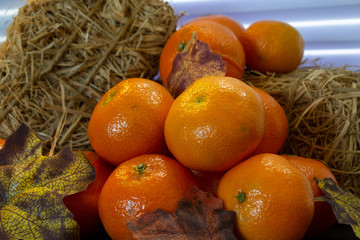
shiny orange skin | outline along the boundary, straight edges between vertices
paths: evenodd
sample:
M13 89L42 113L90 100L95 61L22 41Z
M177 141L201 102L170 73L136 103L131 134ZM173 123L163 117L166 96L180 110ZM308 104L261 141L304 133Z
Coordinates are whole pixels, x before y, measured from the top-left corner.
M151 80L139 78L133 78L122 81L105 93L98 103L93 111L88 128L88 134L91 145L98 155L105 160L114 165L118 165L122 162L139 155L150 153L162 153L166 152L166 146L164 138L164 123L169 109L173 102L173 98L167 90L161 85Z
M252 87L260 96L264 104L265 112L265 124L263 137L260 143L257 147L252 153L251 155L256 155L262 153L278 153L282 147L287 137L288 133L288 120L285 112L279 103L269 94L263 90L256 87Z
M245 63L245 54L242 45L233 32L226 27L218 23L210 21L199 20L188 24L182 27L172 34L166 43L160 57L159 70L161 79L164 85L167 86L167 79L172 69L173 62L177 54L182 52L178 50L179 43L184 42L188 44L195 30L197 34L197 38L203 42L208 43L211 51L215 54L221 55L223 60L227 63L227 69L226 76L228 76L240 79L244 73Z
M99 234L103 229L98 210L98 201L101 190L107 179L112 172L115 168L115 167L106 162L99 157L95 152L91 151L83 151L84 154L90 162L94 168L96 172L96 179L87 186L86 190L79 192L75 194L64 197L63 201L65 205L71 212L74 216L74 218L78 223L80 227L80 236L85 238Z
M314 211L314 205L311 186L305 175L299 169L284 158L276 154L264 153L252 157L245 160L229 170L220 181L216 196L224 201L224 209L236 211L235 232L239 239L276 240L300 240L304 235L312 219ZM241 202L236 198L241 193L245 193L245 200Z
M246 56L246 68L253 70L257 70L264 73L269 72L288 73L296 69L300 65L304 51L304 40L299 32L293 27L285 22L269 20L264 20L262 21L255 22L248 27L241 38L241 42L244 48Z
M109 177L102 190L99 200L99 209L100 217L107 233L113 240L124 239L132 239L132 235L125 223L137 220L147 211L154 211L159 208L169 212L174 212L177 208L179 199L181 200L186 189L192 185L197 185L196 181L193 175L190 171L173 159L164 155L154 154L149 154L136 157L125 162L119 165ZM139 164L146 165L146 168L141 172L137 172L135 169Z
M225 171L242 160L255 149L262 139L265 117L264 107L260 97L252 88L240 80L229 77L205 77L196 81L177 97L170 109L165 122L164 132L166 142L170 151L178 161L188 168L200 171Z
M282 155L301 170L307 177L311 184L312 189L314 198L322 196L326 196L319 187L315 181L314 177L321 179L330 178L337 182L336 178L334 176L329 168L319 161L314 159L304 158L299 156L291 155ZM313 237L318 236L326 232L335 224L336 218L334 214L331 206L328 202L322 201L315 201L315 210L313 219L311 224L306 234L307 237Z
M204 20L216 22L226 27L232 31L237 37L240 41L240 39L246 30L242 24L238 22L234 19L228 16L220 14L209 14L211 15L206 15L202 16L192 19L185 24L188 24L192 22L200 20Z

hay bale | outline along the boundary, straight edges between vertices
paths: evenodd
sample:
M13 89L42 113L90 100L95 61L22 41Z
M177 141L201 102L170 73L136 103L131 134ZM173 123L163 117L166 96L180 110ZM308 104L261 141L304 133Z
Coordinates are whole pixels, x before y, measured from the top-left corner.
M36 131L46 143L44 148L59 149L68 144L73 150L83 150L90 149L87 133L87 126L93 108L102 95L109 89L123 79L134 77L140 77L152 79L157 73L160 54L165 43L176 27L177 18L169 5L161 0L28 0L27 4L20 9L7 31L7 39L0 48L0 138L6 138L23 122Z
M359 72L347 70L346 66L342 68L314 66L315 67L302 67L290 74L274 75L266 75L255 72L247 72L243 79L250 84L263 89L280 102L286 112L289 122L289 135L281 153L297 155L320 160L332 170L339 183L354 193L360 196L360 76Z

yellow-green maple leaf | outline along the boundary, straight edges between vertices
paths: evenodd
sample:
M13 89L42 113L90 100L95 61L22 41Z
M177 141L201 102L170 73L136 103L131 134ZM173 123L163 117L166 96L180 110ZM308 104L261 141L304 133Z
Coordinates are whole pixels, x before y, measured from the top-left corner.
M23 124L12 135L7 138L4 146L0 152L0 239L4 240L11 239L75 239L79 238L79 227L71 213L63 203L62 199L66 196L84 190L90 182L95 179L95 170L85 156L80 152L75 153L71 152L69 148L65 148L54 156L42 156L42 142L30 128Z
M333 179L329 178L321 179L315 178L316 181L321 190L325 193L326 197L321 197L325 200L331 204L333 210L338 222L342 224L346 224L350 225L354 231L355 235L360 239L360 199L344 188L336 183Z

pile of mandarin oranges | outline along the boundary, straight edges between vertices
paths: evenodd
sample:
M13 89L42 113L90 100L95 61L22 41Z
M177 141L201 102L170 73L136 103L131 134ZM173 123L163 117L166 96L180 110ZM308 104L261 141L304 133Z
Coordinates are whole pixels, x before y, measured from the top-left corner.
M82 236L91 235L103 227L112 239L132 239L132 234L127 227L127 222L138 220L145 212L160 208L168 212L174 212L186 189L192 185L211 193L223 201L224 209L235 211L236 217L234 232L239 239L301 239L305 236L316 236L328 230L336 221L329 203L314 201L316 197L323 195L313 177L335 179L330 170L318 160L278 154L288 135L288 121L285 112L276 100L265 91L249 85L241 80L245 69L267 72L286 73L296 70L302 59L305 44L298 31L287 23L276 21L261 21L253 23L246 29L233 19L223 15L209 15L192 20L174 32L165 45L161 55L159 69L162 83L147 79L135 78L123 80L103 95L94 109L89 123L88 134L94 152L84 152L96 170L97 178L85 191L66 197L63 202L73 213L80 226ZM167 78L170 74L175 57L190 40L195 30L198 39L208 44L212 52L221 56L227 66L226 76L207 76L197 80L174 99L167 89Z

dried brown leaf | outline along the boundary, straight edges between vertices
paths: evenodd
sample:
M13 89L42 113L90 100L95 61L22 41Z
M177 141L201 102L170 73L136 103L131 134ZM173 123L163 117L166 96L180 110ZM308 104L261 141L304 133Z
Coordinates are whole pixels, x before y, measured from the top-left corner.
M197 39L195 34L194 40L192 40L190 48L186 52L178 54L175 58L173 63L172 70L167 79L167 83L169 91L175 99L179 95L189 86L196 80L206 76L225 76L226 70L226 63L220 55L213 54L210 49L208 44L201 41Z
M168 213L160 209L159 209L154 212L146 212L141 218L134 222L129 222L128 227L132 232L135 239L182 239L186 240L193 239L199 240L216 239L232 239L236 239L233 230L235 218L235 212L226 210L223 210L222 201L211 194L194 187L189 189L182 200L179 202L178 209L173 213Z

